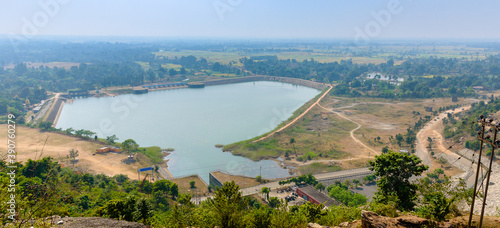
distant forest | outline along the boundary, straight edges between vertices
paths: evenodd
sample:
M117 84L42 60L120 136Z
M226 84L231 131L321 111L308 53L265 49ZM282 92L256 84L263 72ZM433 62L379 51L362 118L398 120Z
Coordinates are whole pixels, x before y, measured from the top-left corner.
M337 84L332 93L339 96L370 96L396 99L403 98L423 98L456 96L461 97L476 96L472 86L482 86L488 90L500 89L500 55L491 55L484 59L421 57L413 57L412 53L407 51L403 62L400 56L389 56L385 63L377 64L369 63L365 64L355 63L351 60L342 60L338 62L326 63L316 61L312 58L301 61L294 59L279 59L276 55L264 53L279 53L283 51L294 51L297 44L223 44L163 43L159 42L143 43L118 43L96 42L73 43L57 41L32 41L14 48L7 42L0 44L0 116L10 112L21 114L25 112L23 105L28 102L33 104L47 98L46 91L65 92L70 89L92 90L112 86L134 86L161 81L173 82L202 75L209 76L216 73L230 74L236 77L252 75L265 75L297 78ZM200 50L216 52L239 52L243 58L228 63L216 62L193 56L169 58L153 54L161 50L177 51L181 49L186 50ZM26 62L46 63L55 62L71 62L80 64L69 69L43 66L35 68L26 66ZM373 72L406 80L398 84L391 82L361 77ZM353 56L370 56L377 52L357 49L352 47L338 49L339 51L349 53ZM301 44L302 51L312 52L320 46L325 48L324 44L307 44ZM12 69L3 69L9 65L15 65ZM489 43L488 48L499 49ZM403 63L395 65L395 60ZM249 53L263 55L245 55ZM167 67L173 65L182 67Z

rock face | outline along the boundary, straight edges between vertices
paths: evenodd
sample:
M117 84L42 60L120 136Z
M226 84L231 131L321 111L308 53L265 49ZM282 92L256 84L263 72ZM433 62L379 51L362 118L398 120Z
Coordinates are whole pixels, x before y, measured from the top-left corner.
M362 227L365 228L399 228L406 227L410 228L416 227L414 228L425 227L455 227L453 226L448 226L452 224L445 225L445 223L441 224L437 224L437 223L426 219L413 216L406 216L395 218L390 218L378 215L374 212L362 210Z
M438 222L410 215L411 216L403 216L395 218L391 218L378 215L374 212L362 210L362 214L361 227L366 228L418 228L422 227L437 228L464 228L468 227L468 222L469 216L467 215L456 217L442 222ZM495 228L500 227L500 218L498 217L485 216L483 220L483 228ZM479 215L474 215L472 225L473 227L477 227L480 219Z
M124 220L116 220L108 218L92 217L68 217L63 219L63 224L56 227L81 228L85 228L89 227L96 228L112 228L116 227L125 228L141 228L148 227L140 223L123 221Z

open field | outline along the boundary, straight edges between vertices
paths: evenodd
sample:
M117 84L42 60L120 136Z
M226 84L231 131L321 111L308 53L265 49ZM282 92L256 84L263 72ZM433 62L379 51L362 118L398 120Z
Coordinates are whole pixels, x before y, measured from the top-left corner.
M395 100L372 98L350 98L327 96L320 102L321 105L315 107L288 128L264 140L255 143L243 142L235 144L233 153L255 159L273 157L281 157L287 167L296 167L295 172L302 174L312 172L314 173L361 167L365 167L368 161L381 152L382 148L386 146L391 150L396 151L403 149L412 150L411 145L405 145L399 146L395 141L389 139L397 134L405 134L408 128L413 127L417 121L433 114L425 111L425 107L432 107L434 111L446 106L459 104L466 105L478 100L460 98L458 102L451 102L451 98L427 99ZM461 172L450 167L446 175L452 175ZM293 137L295 143L290 143Z
M128 165L121 161L128 158L126 153L118 154L113 153L101 154L94 154L96 149L104 145L97 143L85 140L56 133L46 132L26 127L16 126L16 143L17 161L25 162L29 159L36 159L49 156L53 158L63 166L73 166L69 161L67 157L69 150L74 149L79 151L79 160L74 166L82 171L97 174L105 174L109 176L113 176L119 174L124 174L133 179L137 178L137 168L147 167L139 162ZM4 124L0 126L0 141L7 142L7 125ZM7 151L7 143L0 143L0 153L3 157ZM138 154L139 161L146 161L144 155Z
M81 64L80 63L68 62L58 62L42 63L34 62L36 63L30 62L26 62L27 69L28 68L38 68L41 66L45 66L51 68L57 67L59 68L63 68L67 70L74 66L78 66L77 67ZM12 64L4 67L4 69L12 69L16 66Z
M238 60L245 57L249 58L253 56L275 55L280 59L295 59L299 61L314 59L316 61L325 63L330 62L339 62L343 60L352 60L353 63L367 64L371 63L376 64L384 63L391 58L395 58L395 65L401 64L405 60L398 58L417 57L455 58L480 59L484 59L489 55L494 55L500 52L491 51L485 48L479 48L464 46L441 46L437 45L433 46L407 45L391 45L387 44L377 47L368 47L364 46L354 47L350 46L320 47L294 47L299 50L292 50L280 49L276 51L269 50L256 53L236 50L214 51L182 50L154 52L155 56L162 56L170 59L192 55L199 58L204 58L212 62L219 62L227 64L231 62L237 66L241 66ZM177 67L167 67L171 69ZM354 53L362 53L361 55Z
M376 57L377 58L365 57L341 56L334 54L327 53L307 52L291 52L267 53L247 54L236 52L223 52L201 51L182 50L178 52L172 51L155 52L154 54L157 56L169 57L167 58L172 59L176 57L179 58L183 56L187 56L192 55L198 58L204 58L212 62L220 62L226 64L233 62L236 66L240 66L239 59L246 57L248 58L252 56L275 55L280 59L296 59L297 61L310 60L312 57L315 61L322 62L339 62L342 60L347 60L351 59L355 63L371 63L378 64L387 62L386 58Z

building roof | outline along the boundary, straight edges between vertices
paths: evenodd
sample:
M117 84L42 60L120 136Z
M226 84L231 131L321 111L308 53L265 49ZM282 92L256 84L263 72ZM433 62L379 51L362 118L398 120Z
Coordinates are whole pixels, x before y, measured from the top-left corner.
M317 201L324 204L327 207L334 205L341 205L341 203L331 198L320 192L316 189L309 185L301 187L297 188L309 196L313 198Z

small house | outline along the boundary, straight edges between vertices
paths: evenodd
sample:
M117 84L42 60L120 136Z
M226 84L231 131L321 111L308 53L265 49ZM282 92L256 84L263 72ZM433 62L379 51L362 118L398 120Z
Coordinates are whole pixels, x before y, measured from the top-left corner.
M118 147L110 146L104 146L106 147L102 147L95 150L97 151L95 152L100 153L114 152L118 153L122 152L122 149Z

